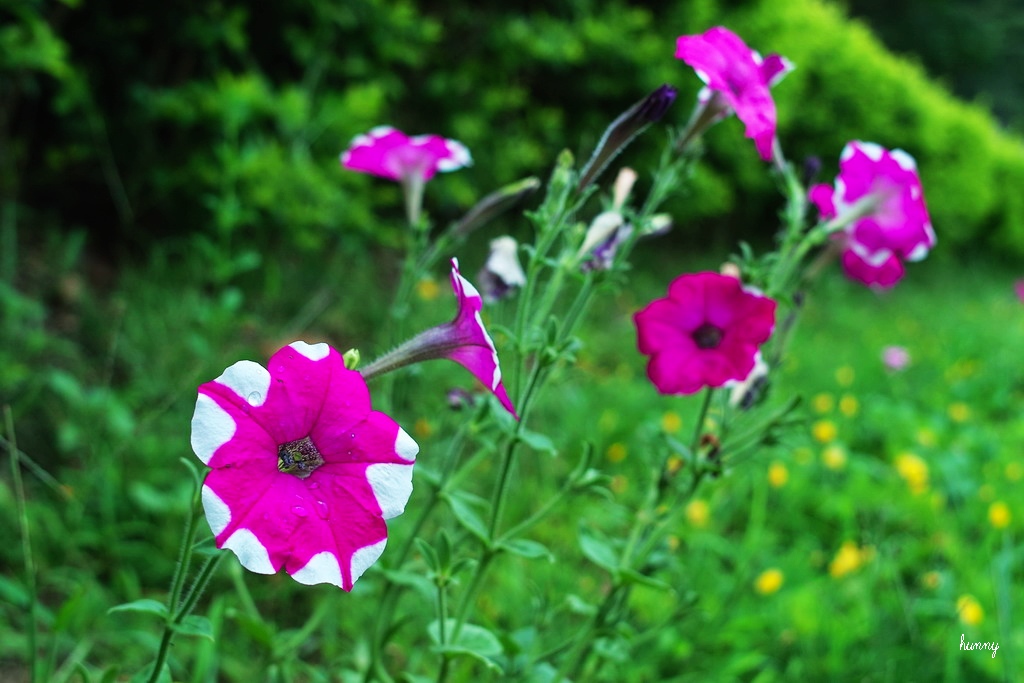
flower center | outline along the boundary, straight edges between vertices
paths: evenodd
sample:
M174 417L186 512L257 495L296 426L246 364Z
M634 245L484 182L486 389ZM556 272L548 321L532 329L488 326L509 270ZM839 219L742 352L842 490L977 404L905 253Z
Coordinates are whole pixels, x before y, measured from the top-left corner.
M280 445L278 451L278 469L282 472L293 474L301 479L307 478L315 470L326 462L313 443L309 436Z
M700 349L712 349L717 347L721 341L723 334L722 330L715 326L708 323L704 323L693 332L691 336L694 341Z

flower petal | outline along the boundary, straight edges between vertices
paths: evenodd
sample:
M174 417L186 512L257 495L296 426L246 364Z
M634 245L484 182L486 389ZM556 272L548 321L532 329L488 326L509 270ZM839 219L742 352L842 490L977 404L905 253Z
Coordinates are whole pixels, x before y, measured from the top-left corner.
M342 167L398 181L408 177L417 177L424 181L431 179L438 171L450 171L471 165L472 159L468 150L462 143L435 135L423 135L410 138L400 131L389 126L380 126L363 135L355 137L349 147L341 156Z
M462 365L481 381L499 400L505 409L519 419L503 385L498 356L494 344L483 323L480 313L483 304L481 295L473 285L460 274L458 260L452 259L451 283L459 305L459 309L455 319L447 328L453 347L444 356Z

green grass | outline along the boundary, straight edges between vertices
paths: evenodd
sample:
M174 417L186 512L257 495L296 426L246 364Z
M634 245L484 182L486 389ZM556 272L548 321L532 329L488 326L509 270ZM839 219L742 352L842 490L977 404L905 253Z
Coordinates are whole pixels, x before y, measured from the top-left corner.
M771 380L772 401L800 394L802 423L774 446L734 464L697 493L708 515L684 514L652 559L668 589L637 587L630 600L635 618L601 641L599 681L1010 681L1024 665L1024 628L1019 615L1024 576L1021 537L1024 436L1024 381L1020 373L1024 307L1012 294L1012 270L936 261L911 266L907 279L893 291L877 295L830 272L809 297L784 370ZM37 467L23 469L37 585L40 655L54 681L73 680L76 665L97 676L108 665L118 666L125 678L150 660L160 633L143 615L105 614L115 604L146 597L165 599L190 492L188 431L196 387L241 357L264 362L271 351L294 338L360 347L366 358L379 351L368 342L382 315L373 308L382 265L340 253L314 268L298 259L282 260L231 290L213 291L203 285L203 272L167 258L123 269L107 284L85 276L87 261L44 248L35 270L27 263L17 290L3 287L2 403L11 405L19 446ZM600 300L580 335L584 343L576 364L558 372L536 409L531 429L551 436L557 454L526 450L513 473L510 520L530 513L591 443L608 482L608 495L582 495L527 536L547 546L555 560L501 557L480 591L478 621L507 635L505 651L543 652L601 596L607 576L580 553L580 528L617 538L630 524L665 428L691 434L697 400L659 396L645 378L629 315L662 292L677 266L658 260L639 272L629 291ZM227 557L199 611L210 616L217 642L178 637L173 654L176 680L262 680L274 664L298 659L293 680L338 680L365 657L365 634L388 563L387 554L349 593L243 572ZM1 476L0 678L24 679L29 602L10 467ZM473 387L467 374L436 362L404 374L409 400L394 415L421 443L420 472L435 469L467 414L447 411L444 393L451 384ZM431 603L413 589L402 604L408 619L388 653L394 668L431 673L436 665L423 630ZM390 523L392 549L406 541L429 488L420 475L408 511ZM442 274L440 298L422 302L406 328L448 320L453 310ZM885 371L879 356L888 343L907 347L913 363L901 374ZM896 466L909 453L927 468L915 492ZM856 567L839 577L829 569L844 543L854 543ZM484 459L467 480L485 496L497 464ZM754 590L757 577L772 567L782 572L782 586L770 595ZM961 633L970 641L998 641L998 654L959 651ZM972 595L984 614L975 624L957 609L962 596ZM997 501L1009 506L1009 525L995 529L989 515ZM456 668L455 680L481 680L483 670L466 662ZM771 464L788 475L780 487L768 482ZM315 614L315 629L293 636Z

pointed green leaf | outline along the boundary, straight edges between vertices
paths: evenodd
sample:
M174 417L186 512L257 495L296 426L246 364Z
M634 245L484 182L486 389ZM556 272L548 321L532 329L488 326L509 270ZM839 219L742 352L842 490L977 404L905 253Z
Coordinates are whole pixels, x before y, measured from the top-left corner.
M214 641L212 626L210 621L207 617L199 615L190 615L179 623L172 625L172 629L179 634L186 636L201 637Z
M441 645L440 640L439 623L436 619L427 626L428 635L434 643L437 652L455 655L465 655L470 656L482 662L490 669L496 671L502 671L500 664L491 658L500 656L503 652L503 648L498 638L490 631L484 627L469 623L464 623L455 641ZM445 619L446 634L449 638L454 631L456 624L456 619Z
M607 540L597 538L585 531L581 530L579 539L582 552L586 557L599 566L614 574L618 569L618 560L615 552Z
M164 604L152 599L140 599L135 601L118 605L108 609L107 613L110 614L118 612L137 612L151 614L165 620L168 614L167 608Z
M555 558L549 549L545 546L537 542L526 539L512 539L507 541L503 541L500 547L509 552L516 555L532 559L544 557L553 562Z
M488 545L490 544L489 534L485 525L482 519L470 505L466 497L462 494L447 494L443 497L453 512L457 521L472 534Z

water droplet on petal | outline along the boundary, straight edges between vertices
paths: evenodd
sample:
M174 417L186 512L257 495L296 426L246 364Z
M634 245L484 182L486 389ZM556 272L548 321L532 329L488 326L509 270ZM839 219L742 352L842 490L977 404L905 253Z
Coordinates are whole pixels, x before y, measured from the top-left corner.
M329 510L327 504L321 500L317 500L315 504L315 509L318 515L323 519L328 519L329 515Z
M304 507L298 506L293 506L291 509L292 513L299 517L306 517L308 513Z
M315 489L319 488L319 483L317 482L311 482L308 486L309 489Z

